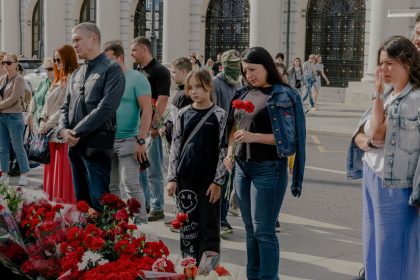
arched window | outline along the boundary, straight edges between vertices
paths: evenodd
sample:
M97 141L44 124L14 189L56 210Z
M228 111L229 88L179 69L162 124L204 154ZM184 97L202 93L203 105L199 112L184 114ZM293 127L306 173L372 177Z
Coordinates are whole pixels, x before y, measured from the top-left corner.
M331 83L330 86L339 87L347 87L349 81L360 81L363 75L364 55L365 17L365 0L310 0L308 4L307 20L306 25L306 36L305 61L311 53L317 54L321 54L323 63L325 66L325 72Z
M41 20L39 8L39 2L41 1L37 1L34 8L32 15L32 56L36 56L35 55L39 58L39 44L40 38L41 24Z
M206 17L206 30L205 53L205 59L211 58L216 59L217 54L231 49L235 49L242 52L249 47L250 16L250 11L249 2L246 0L232 0L228 1L222 0L211 0L208 7Z
M162 49L163 15L163 0L155 0L149 1L143 0L139 0L137 5L135 14L134 19L134 37L144 36L151 39L152 20L151 9L152 11L151 3L154 2L155 4L155 28L156 48L156 53L153 53L153 56L157 59L155 60L161 61L162 57Z
M80 18L80 23L83 22L89 22L96 23L96 0L84 0L84 1L81 7Z

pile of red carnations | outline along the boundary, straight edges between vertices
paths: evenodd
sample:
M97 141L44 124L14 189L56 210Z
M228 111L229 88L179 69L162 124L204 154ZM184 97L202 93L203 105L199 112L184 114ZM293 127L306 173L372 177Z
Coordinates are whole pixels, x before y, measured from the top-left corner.
M175 272L174 265L168 258L169 251L166 245L161 241L150 241L138 230L136 225L130 224L130 220L140 210L140 205L133 197L126 202L111 194L106 194L100 199L103 206L103 212L97 212L90 208L86 202L81 201L74 207L57 204L53 205L48 200L41 200L28 203L24 201L20 211L15 216L7 209L7 203L0 199L0 219L3 223L0 229L0 260L8 266L12 264L24 275L34 279L40 276L46 279L137 279L143 275L142 271ZM182 274L180 278L174 273L174 279L183 279Z

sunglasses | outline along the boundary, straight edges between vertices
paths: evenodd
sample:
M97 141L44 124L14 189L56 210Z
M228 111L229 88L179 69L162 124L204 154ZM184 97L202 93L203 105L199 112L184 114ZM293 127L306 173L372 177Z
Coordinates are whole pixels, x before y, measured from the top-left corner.
M49 67L44 69L49 72L52 71L53 71L54 68L53 67Z
M53 62L56 63L61 63L61 59L59 58L53 58Z
M12 65L10 64L15 63L17 62L7 61L2 61L2 63L1 61L2 65L7 65L5 64L10 65Z

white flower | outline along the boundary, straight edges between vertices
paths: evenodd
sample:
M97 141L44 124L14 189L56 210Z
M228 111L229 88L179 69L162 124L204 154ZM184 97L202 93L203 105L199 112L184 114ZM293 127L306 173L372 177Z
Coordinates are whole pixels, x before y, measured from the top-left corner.
M105 260L101 254L90 251L86 251L82 257L82 262L81 262L77 264L78 268L79 271L86 270L86 269L96 267L97 265L101 265L105 264L109 262L106 258Z

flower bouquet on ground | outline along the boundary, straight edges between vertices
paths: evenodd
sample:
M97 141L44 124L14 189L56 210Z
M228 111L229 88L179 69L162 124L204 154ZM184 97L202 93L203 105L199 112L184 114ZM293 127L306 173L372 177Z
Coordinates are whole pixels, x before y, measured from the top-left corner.
M203 253L198 269L196 266L196 260L191 257L186 257L181 261L181 265L184 269L184 273L186 280L232 280L230 273L223 267L219 265L220 257L218 253L210 251L206 251Z
M22 210L16 209L20 219L13 215L4 199L0 196L0 260L9 269L30 279L117 279L132 280L141 278L148 279L183 279L183 275L175 274L174 265L168 258L169 251L166 245L161 241L149 241L130 221L139 210L140 205L133 197L126 202L111 194L104 194L101 200L104 210L100 213L95 211L85 202L79 201L76 206L53 204L44 199L33 201L22 201Z
M85 224L69 227L67 241L59 245L64 255L61 264L62 274L60 279L106 279L112 276L114 280L120 278L126 280L135 279L141 275L141 271L170 272L175 272L173 263L168 259L169 251L165 244L161 241L152 242L146 240L145 235L137 232L137 226L129 223L129 219L139 211L139 204L134 198L130 199L127 204L115 195L109 194L104 194L101 200L104 209L102 213L89 213L82 201L76 206L85 213Z

